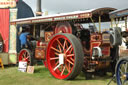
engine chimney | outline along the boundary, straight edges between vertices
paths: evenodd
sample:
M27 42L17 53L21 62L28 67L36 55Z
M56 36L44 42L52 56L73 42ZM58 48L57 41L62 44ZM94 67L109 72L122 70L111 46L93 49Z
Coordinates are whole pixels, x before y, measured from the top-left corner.
M41 5L41 0L37 0L37 7L36 12L36 16L42 16L42 12Z

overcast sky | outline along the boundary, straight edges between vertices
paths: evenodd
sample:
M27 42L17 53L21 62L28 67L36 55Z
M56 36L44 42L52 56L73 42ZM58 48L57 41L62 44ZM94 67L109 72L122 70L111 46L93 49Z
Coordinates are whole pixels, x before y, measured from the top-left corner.
M120 9L127 8L128 8L128 0L42 0L42 11L45 12L43 11L47 11L50 13L48 14L67 12L82 10L90 9L94 8L105 7L112 7ZM34 12L36 11L36 1L38 0L23 0L30 6L31 6Z

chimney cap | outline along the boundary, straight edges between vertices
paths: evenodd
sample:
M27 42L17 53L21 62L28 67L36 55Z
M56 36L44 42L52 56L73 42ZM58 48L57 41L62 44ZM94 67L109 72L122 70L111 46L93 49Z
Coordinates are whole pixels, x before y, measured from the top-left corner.
M38 16L42 16L42 13L44 12L36 12L37 17Z

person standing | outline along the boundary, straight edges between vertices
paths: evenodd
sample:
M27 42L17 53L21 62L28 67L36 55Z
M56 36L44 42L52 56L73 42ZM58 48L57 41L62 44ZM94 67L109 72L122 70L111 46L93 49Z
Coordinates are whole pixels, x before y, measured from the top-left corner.
M22 30L22 31L19 37L21 44L21 49L26 48L28 47L27 42L27 37L29 33L30 32L25 31L27 30Z

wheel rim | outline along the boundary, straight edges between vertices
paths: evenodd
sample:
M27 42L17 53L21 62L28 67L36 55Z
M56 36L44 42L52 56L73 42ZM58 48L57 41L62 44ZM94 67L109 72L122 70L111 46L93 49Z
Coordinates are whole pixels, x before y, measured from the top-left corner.
M118 64L117 66L116 73L117 84L120 85L128 85L128 81L127 83L128 79L128 61L124 60L121 60Z
M47 68L47 64L46 60L43 60L43 65L44 63L45 68Z
M20 53L19 57L19 61L23 61L27 62L28 65L30 65L30 55L27 50L22 50Z
M47 60L48 68L52 75L57 78L60 79L64 79L68 77L71 73L73 69L75 62L75 54L74 49L72 45L72 44L68 38L63 35L58 35L54 37L53 37L48 46L47 51Z

